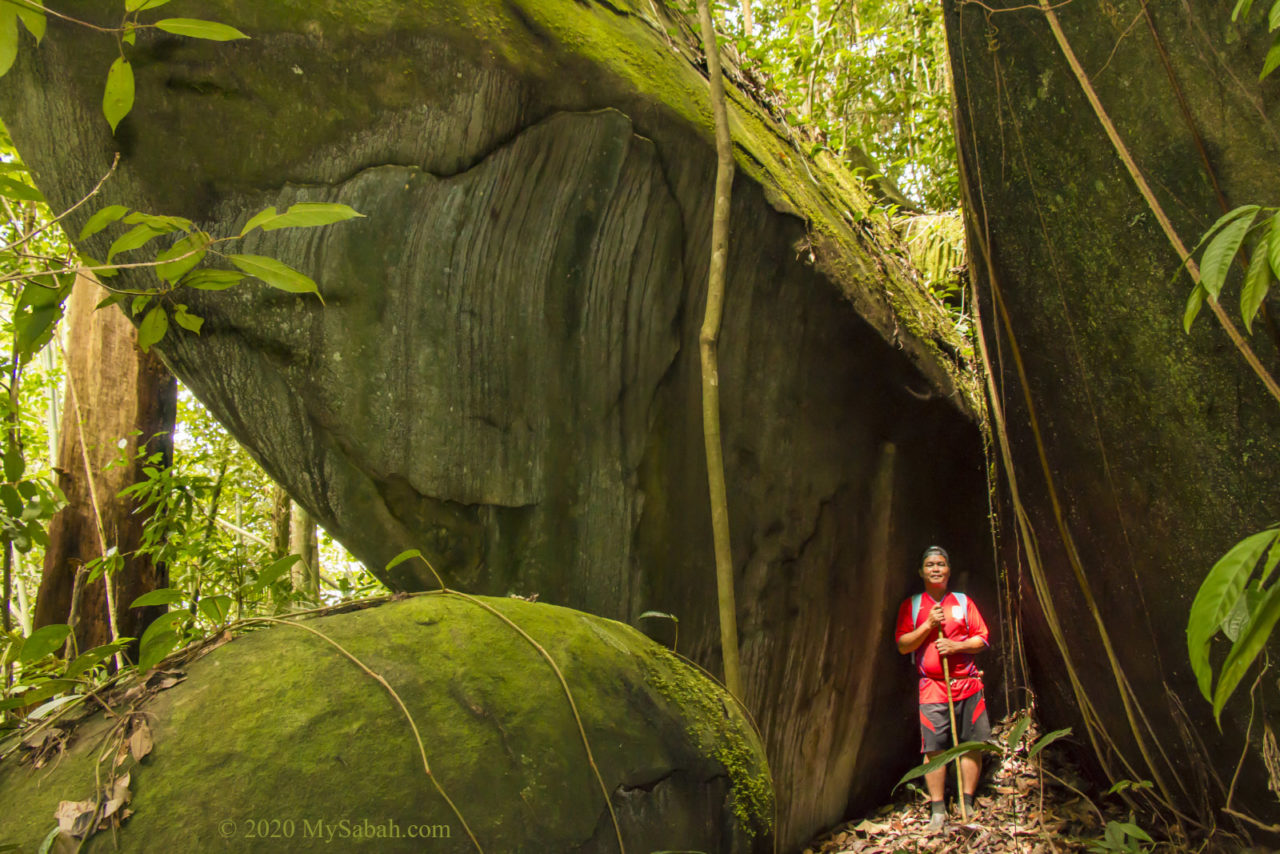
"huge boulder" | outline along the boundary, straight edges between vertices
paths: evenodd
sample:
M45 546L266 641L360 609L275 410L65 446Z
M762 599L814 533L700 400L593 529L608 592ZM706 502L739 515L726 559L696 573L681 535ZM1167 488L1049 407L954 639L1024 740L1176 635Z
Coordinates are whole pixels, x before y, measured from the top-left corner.
M994 4L949 3L947 17L959 114L958 131L972 215L973 252L988 340L1005 402L1013 466L1029 526L1022 553L1039 561L1043 582L1026 602L1027 647L1042 710L1052 724L1074 723L1110 778L1150 779L1158 796L1204 828L1233 822L1225 806L1263 817L1276 815L1276 798L1268 789L1260 738L1276 720L1253 720L1247 680L1217 726L1189 668L1185 631L1191 600L1209 568L1237 541L1274 523L1280 500L1280 410L1206 307L1188 335L1182 319L1192 284L1155 211L1159 207L1187 248L1230 206L1280 201L1280 142L1274 77L1257 82L1270 41L1263 14L1232 24L1232 3L1053 3L1064 40L1127 153L1114 144L1042 9L1003 0ZM1272 320L1257 321L1249 343L1274 375L1280 362L1271 298ZM1238 278L1221 297L1224 307L1240 327ZM1276 680L1264 679L1257 709L1277 708ZM1124 161L1126 155L1151 189L1156 205L1145 200ZM1004 525L1011 559L1016 523Z
M110 707L61 730L67 739L64 754L34 735L26 743L45 746L42 764L20 747L0 763L0 801L6 806L0 840L33 852L54 826L61 802L93 802L96 790L116 794L111 779L128 777L129 800L112 813L131 812L117 831L91 834L84 850L245 852L345 850L475 852L606 852L674 850L769 852L773 801L762 745L737 705L709 679L630 627L556 606L431 593L353 612L307 619L242 636L181 667L170 664L131 690L122 688L101 698Z
M187 217L218 234L235 234L254 211L301 201L347 202L367 217L324 231L254 232L242 251L276 256L318 279L325 303L257 286L180 298L206 321L199 336L173 327L159 348L168 364L291 494L376 573L402 549L422 549L452 585L477 592L523 593L633 623L647 609L678 616L680 650L716 672L720 666L701 418L698 343L707 265L714 168L711 116L701 58L682 21L649 0L347 3L190 0L182 14L236 24L253 39L217 44L142 30L130 49L139 99L113 138L100 115L104 72L118 53L114 40L55 19L39 49L25 42L0 94L0 113L49 199L64 208L95 184L119 149L122 165L94 202L67 218L73 235L99 201ZM780 796L780 839L788 849L882 793L912 760L912 676L891 645L891 618L929 541L947 544L976 600L996 609L981 440L954 330L903 259L902 247L870 193L824 155L815 160L766 110L735 88L730 111L738 166L719 377L746 697L765 734ZM436 582L407 562L382 575L394 589L421 590ZM75 16L108 23L117 3L78 3ZM135 271L112 281L134 288L156 281ZM83 247L101 257L110 238L97 236ZM648 623L670 639L670 623Z

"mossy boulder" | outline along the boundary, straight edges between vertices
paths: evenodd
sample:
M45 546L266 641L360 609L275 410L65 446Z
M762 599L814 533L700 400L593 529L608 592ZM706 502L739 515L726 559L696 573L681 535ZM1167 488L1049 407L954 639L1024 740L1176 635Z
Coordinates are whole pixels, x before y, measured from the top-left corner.
M185 681L114 707L147 722L155 747L138 762L130 757L117 773L129 772L132 814L117 832L120 851L476 851L463 822L486 853L617 852L619 839L605 802L606 790L627 851L767 852L774 805L763 748L735 703L714 683L628 626L550 605L428 594L348 613L301 620L308 631L278 625L242 636L185 665ZM0 839L33 853L52 826L59 802L93 798L96 759L104 750L112 758L115 718L98 713L74 726L66 754L38 771L19 764L14 753L0 765L0 801L5 807ZM427 776L413 728L388 690L324 638L339 645L390 685L415 723L434 780ZM581 729L556 672L535 646L485 605L520 627L555 660L573 697ZM114 851L110 831L91 836L87 851ZM584 732L599 778L584 747Z

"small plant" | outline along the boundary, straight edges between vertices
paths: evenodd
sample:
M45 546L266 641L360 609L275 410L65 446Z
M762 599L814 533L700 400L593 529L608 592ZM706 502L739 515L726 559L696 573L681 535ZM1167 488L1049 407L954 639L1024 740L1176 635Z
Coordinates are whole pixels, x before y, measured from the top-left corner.
M1132 816L1130 822L1107 821L1102 838L1089 842L1088 851L1095 852L1125 852L1135 854L1152 850L1154 842L1146 832L1132 822Z

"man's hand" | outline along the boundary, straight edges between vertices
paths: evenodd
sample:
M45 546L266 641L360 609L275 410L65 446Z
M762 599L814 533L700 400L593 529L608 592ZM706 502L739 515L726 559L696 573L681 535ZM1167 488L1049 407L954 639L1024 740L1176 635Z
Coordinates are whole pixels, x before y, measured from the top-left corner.
M943 609L940 604L935 603L928 613L927 624L931 629L940 627L944 624L945 617Z
M965 651L961 643L948 639L944 637L940 637L935 644L937 650L940 655L946 656L956 652Z

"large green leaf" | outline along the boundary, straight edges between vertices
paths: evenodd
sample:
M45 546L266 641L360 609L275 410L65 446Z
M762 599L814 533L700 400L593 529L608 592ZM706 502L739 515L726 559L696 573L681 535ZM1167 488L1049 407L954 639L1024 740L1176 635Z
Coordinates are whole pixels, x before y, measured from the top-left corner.
M236 254L228 256L230 261L241 270L264 281L271 286L292 293L313 293L320 296L316 283L308 277L276 259L265 256Z
M10 2L0 2L0 76L5 75L12 66L17 54L18 44L18 21L16 9Z
M126 647L132 639L128 638L123 638L117 641L91 649L81 654L67 666L64 675L69 678L77 676L87 671Z
M136 598L128 607L133 608L177 604L183 600L184 595L181 591L170 588L161 588L147 592Z
M113 242L108 252L107 261L109 265L117 254L139 248L156 237L168 232L156 228L149 224L139 224Z
M264 231L271 231L288 227L313 227L327 225L364 216L349 206L342 204L312 203L299 203L292 206L283 214L276 213L276 208L268 208L251 218L242 231L241 237L256 227L260 227Z
M1264 79L1280 66L1280 40L1276 40L1272 45L1265 59L1263 67L1258 79L1260 81Z
M1030 748L1028 752L1027 759L1031 759L1041 751L1048 746L1059 739L1069 735L1073 730L1069 727L1053 731L1043 736L1034 743Z
M248 38L246 34L228 25L210 21L186 18L172 18L156 21L154 26L161 30L172 34L201 39L217 41L227 41Z
M158 254L155 259L161 263L156 268L157 275L164 281L173 282L179 279L202 261L206 254L206 248L211 242L211 238L206 232L194 232L176 242L168 249Z
M216 626L221 626L226 623L231 610L232 598L224 593L216 596L201 598L198 604L199 613Z
M170 2L170 0L126 0L126 10L131 12L134 11L145 11L151 9L157 8Z
M0 710L26 707L48 699L56 694L63 693L76 687L75 681L68 679L53 679L42 683L24 693L11 697L0 702Z
M1214 719L1220 719L1222 709L1251 665L1267 643L1280 616L1280 584L1275 584L1269 589L1253 614L1247 626L1231 649L1223 666L1213 697Z
M41 43L47 28L47 19L40 0L18 0L17 14L23 23L36 39L37 44Z
M168 329L168 316L164 306L158 305L152 308L144 317L138 328L138 346L144 353L149 352L150 348L163 339Z
M114 134L119 122L131 111L134 101L134 77L130 63L123 57L118 57L109 69L103 97L103 112Z
M128 213L129 209L122 205L110 205L95 212L86 223L79 235L78 239L82 241L99 232Z
M1255 248L1251 257L1241 294L1240 302L1242 319L1247 331L1251 333L1251 324L1265 298L1271 283L1271 271L1269 261L1269 242L1273 235L1269 229Z
M138 668L139 672L145 672L155 665L177 646L181 639L181 634L178 627L191 621L191 614L186 610L169 611L151 623L143 634L140 642Z
M1239 597L1255 567L1265 551L1276 539L1280 529L1274 528L1249 536L1232 547L1212 568L1202 583L1192 604L1187 627L1188 655L1201 692L1206 700L1211 700L1212 671L1209 660L1210 643Z
M11 200L22 201L44 202L45 200L41 192L32 186L5 176L0 176L0 195Z
M242 272L214 269L201 269L190 272L180 280L179 285L204 290L218 291L227 289L237 284L246 277Z
M35 630L24 642L18 657L18 661L23 664L28 664L42 658L63 646L71 630L67 624L50 624Z
M262 570L250 589L254 592L263 590L275 582L289 571L293 565L301 560L301 556L297 554L291 554L277 560Z
M1280 280L1280 209L1271 218L1270 234L1271 236L1268 242L1268 250L1269 262L1274 276Z
M1203 254L1201 265L1201 282L1210 296L1217 301L1233 260L1257 214L1257 206L1249 206L1255 209L1230 222L1210 241Z
M894 790L908 781L918 778L943 767L948 763L963 755L972 751L1000 753L1000 748L984 742L965 742L940 753L921 765L915 767L906 773L894 786Z
M1194 286L1188 299L1184 313L1183 323L1185 332L1189 334L1191 326L1202 307L1206 294L1205 287L1201 284L1197 282Z

